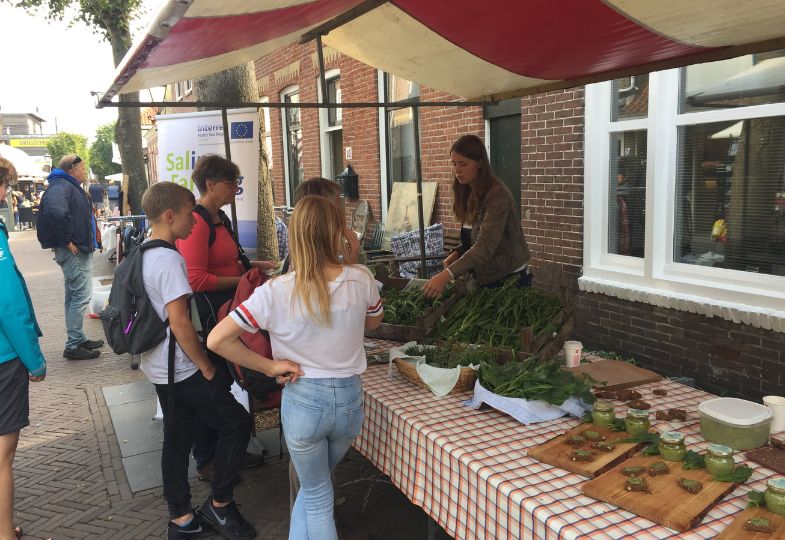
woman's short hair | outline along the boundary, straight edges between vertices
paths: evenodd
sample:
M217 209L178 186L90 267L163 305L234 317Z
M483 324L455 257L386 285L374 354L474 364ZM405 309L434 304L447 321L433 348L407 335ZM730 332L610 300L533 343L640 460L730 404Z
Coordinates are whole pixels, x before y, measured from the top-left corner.
M4 158L0 157L0 186L3 186L16 183L18 177L17 172L13 164L8 160Z
M202 195L207 191L207 181L226 181L235 182L240 176L240 171L238 166L229 160L221 156L212 154L200 157L196 163L192 175L192 179Z
M195 198L192 192L188 189L178 184L168 181L159 181L147 188L142 197L142 208L147 218L152 221L157 220L165 211L170 209L176 211L180 210L185 204L190 204L192 207L195 203Z
M67 154L60 159L58 163L58 168L66 172L69 172L81 162L82 162L82 158L75 154Z
M310 196L317 196L332 199L338 199L341 194L341 188L336 182L320 177L313 177L299 184L295 192L295 204L305 197Z

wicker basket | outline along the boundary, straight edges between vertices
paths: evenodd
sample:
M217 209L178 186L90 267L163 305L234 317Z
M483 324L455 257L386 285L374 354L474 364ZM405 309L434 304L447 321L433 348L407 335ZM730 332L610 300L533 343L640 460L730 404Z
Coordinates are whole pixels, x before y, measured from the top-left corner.
M458 380L453 388L449 394L465 393L473 390L477 376L476 370L466 367L461 367L460 374ZM397 357L394 361L400 373L405 377L415 383L423 387L430 389L422 380L416 370L416 364Z

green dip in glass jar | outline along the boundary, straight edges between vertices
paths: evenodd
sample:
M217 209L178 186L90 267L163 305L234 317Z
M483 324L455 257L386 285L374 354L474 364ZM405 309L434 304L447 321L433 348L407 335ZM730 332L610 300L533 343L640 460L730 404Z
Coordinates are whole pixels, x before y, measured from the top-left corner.
M768 480L767 484L767 488L764 493L764 497L768 510L781 515L785 515L785 478L779 477Z
M709 444L707 448L707 452L704 458L706 470L713 475L720 475L732 473L735 467L735 462L733 458L733 449L727 446L715 444Z
M611 402L604 400L596 400L593 406L592 413L592 420L595 425L599 426L610 427L614 425L615 421L614 407Z
M662 458L667 461L676 462L680 462L684 460L687 451L684 439L684 435L678 432L665 432L660 435L659 451Z
M639 409L629 409L625 421L626 432L632 437L645 434L649 432L650 426L649 414L648 411Z

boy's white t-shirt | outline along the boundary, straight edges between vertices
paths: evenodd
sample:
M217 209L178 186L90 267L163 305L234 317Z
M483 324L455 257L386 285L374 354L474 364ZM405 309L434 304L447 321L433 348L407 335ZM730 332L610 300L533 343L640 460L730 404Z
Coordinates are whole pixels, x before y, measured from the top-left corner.
M263 329L269 331L274 360L290 360L299 364L307 378L336 378L347 377L363 373L367 366L364 345L365 317L382 313L382 303L374 278L365 267L355 265L344 267L340 275L328 284L330 290L332 326L317 325L299 300L292 304L295 273L291 272L266 282L229 315L246 331L253 332Z
M168 319L166 304L185 295L191 296L192 290L188 281L185 261L177 250L160 247L148 250L143 253L143 280L145 288L155 311L164 321ZM141 369L153 384L168 384L169 329L166 338L154 348L141 354ZM197 367L184 353L177 343L175 349L175 364L174 383L181 382L197 371Z

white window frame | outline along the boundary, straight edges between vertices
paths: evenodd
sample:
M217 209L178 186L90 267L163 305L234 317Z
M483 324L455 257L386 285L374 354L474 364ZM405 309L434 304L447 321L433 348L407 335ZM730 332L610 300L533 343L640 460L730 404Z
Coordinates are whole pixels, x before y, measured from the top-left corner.
M188 80L184 81L183 86L184 84L184 95L186 96L191 94L193 90L193 80Z
M386 124L386 109L378 106L379 151L380 173L380 182L381 222L386 223L387 219L389 200L387 190L388 180L388 170L386 154L387 143ZM385 72L382 70L377 70L377 101L381 103L385 98Z
M294 193L291 193L290 184L289 157L289 152L287 126L287 111L284 107L280 109L282 136L284 181L287 207L294 207L293 203ZM281 103L285 103L285 98L290 95L296 93L300 93L299 85L292 85L285 88L280 92L279 97Z
M319 115L320 141L321 165L322 177L334 180L333 176L331 159L333 154L331 138L326 134L333 131L342 131L342 124L337 126L329 126L328 109L324 108L319 108ZM325 72L325 76L327 83L336 78L340 79L340 69L332 69ZM324 100L322 93L321 76L318 76L316 80L318 101L323 104ZM338 103L342 102L339 95ZM343 148L340 153L343 155Z
M785 332L785 277L679 263L673 260L676 180L678 152L678 128L689 125L785 115L785 103L768 104L717 110L679 113L680 69L650 73L648 117L611 122L611 81L587 85L585 95L584 206L584 246L583 275L579 280L580 289L584 290L727 319ZM610 159L610 133L647 129L645 248L643 259L609 253L608 239Z
M273 159L272 136L271 116L269 107L262 108L265 128L265 130L262 135L264 147L267 153L268 163L268 168L271 172L273 168ZM260 97L260 102L265 103L271 102L268 96Z
M178 101L182 100L183 98L182 83L177 81L174 85L175 100Z

